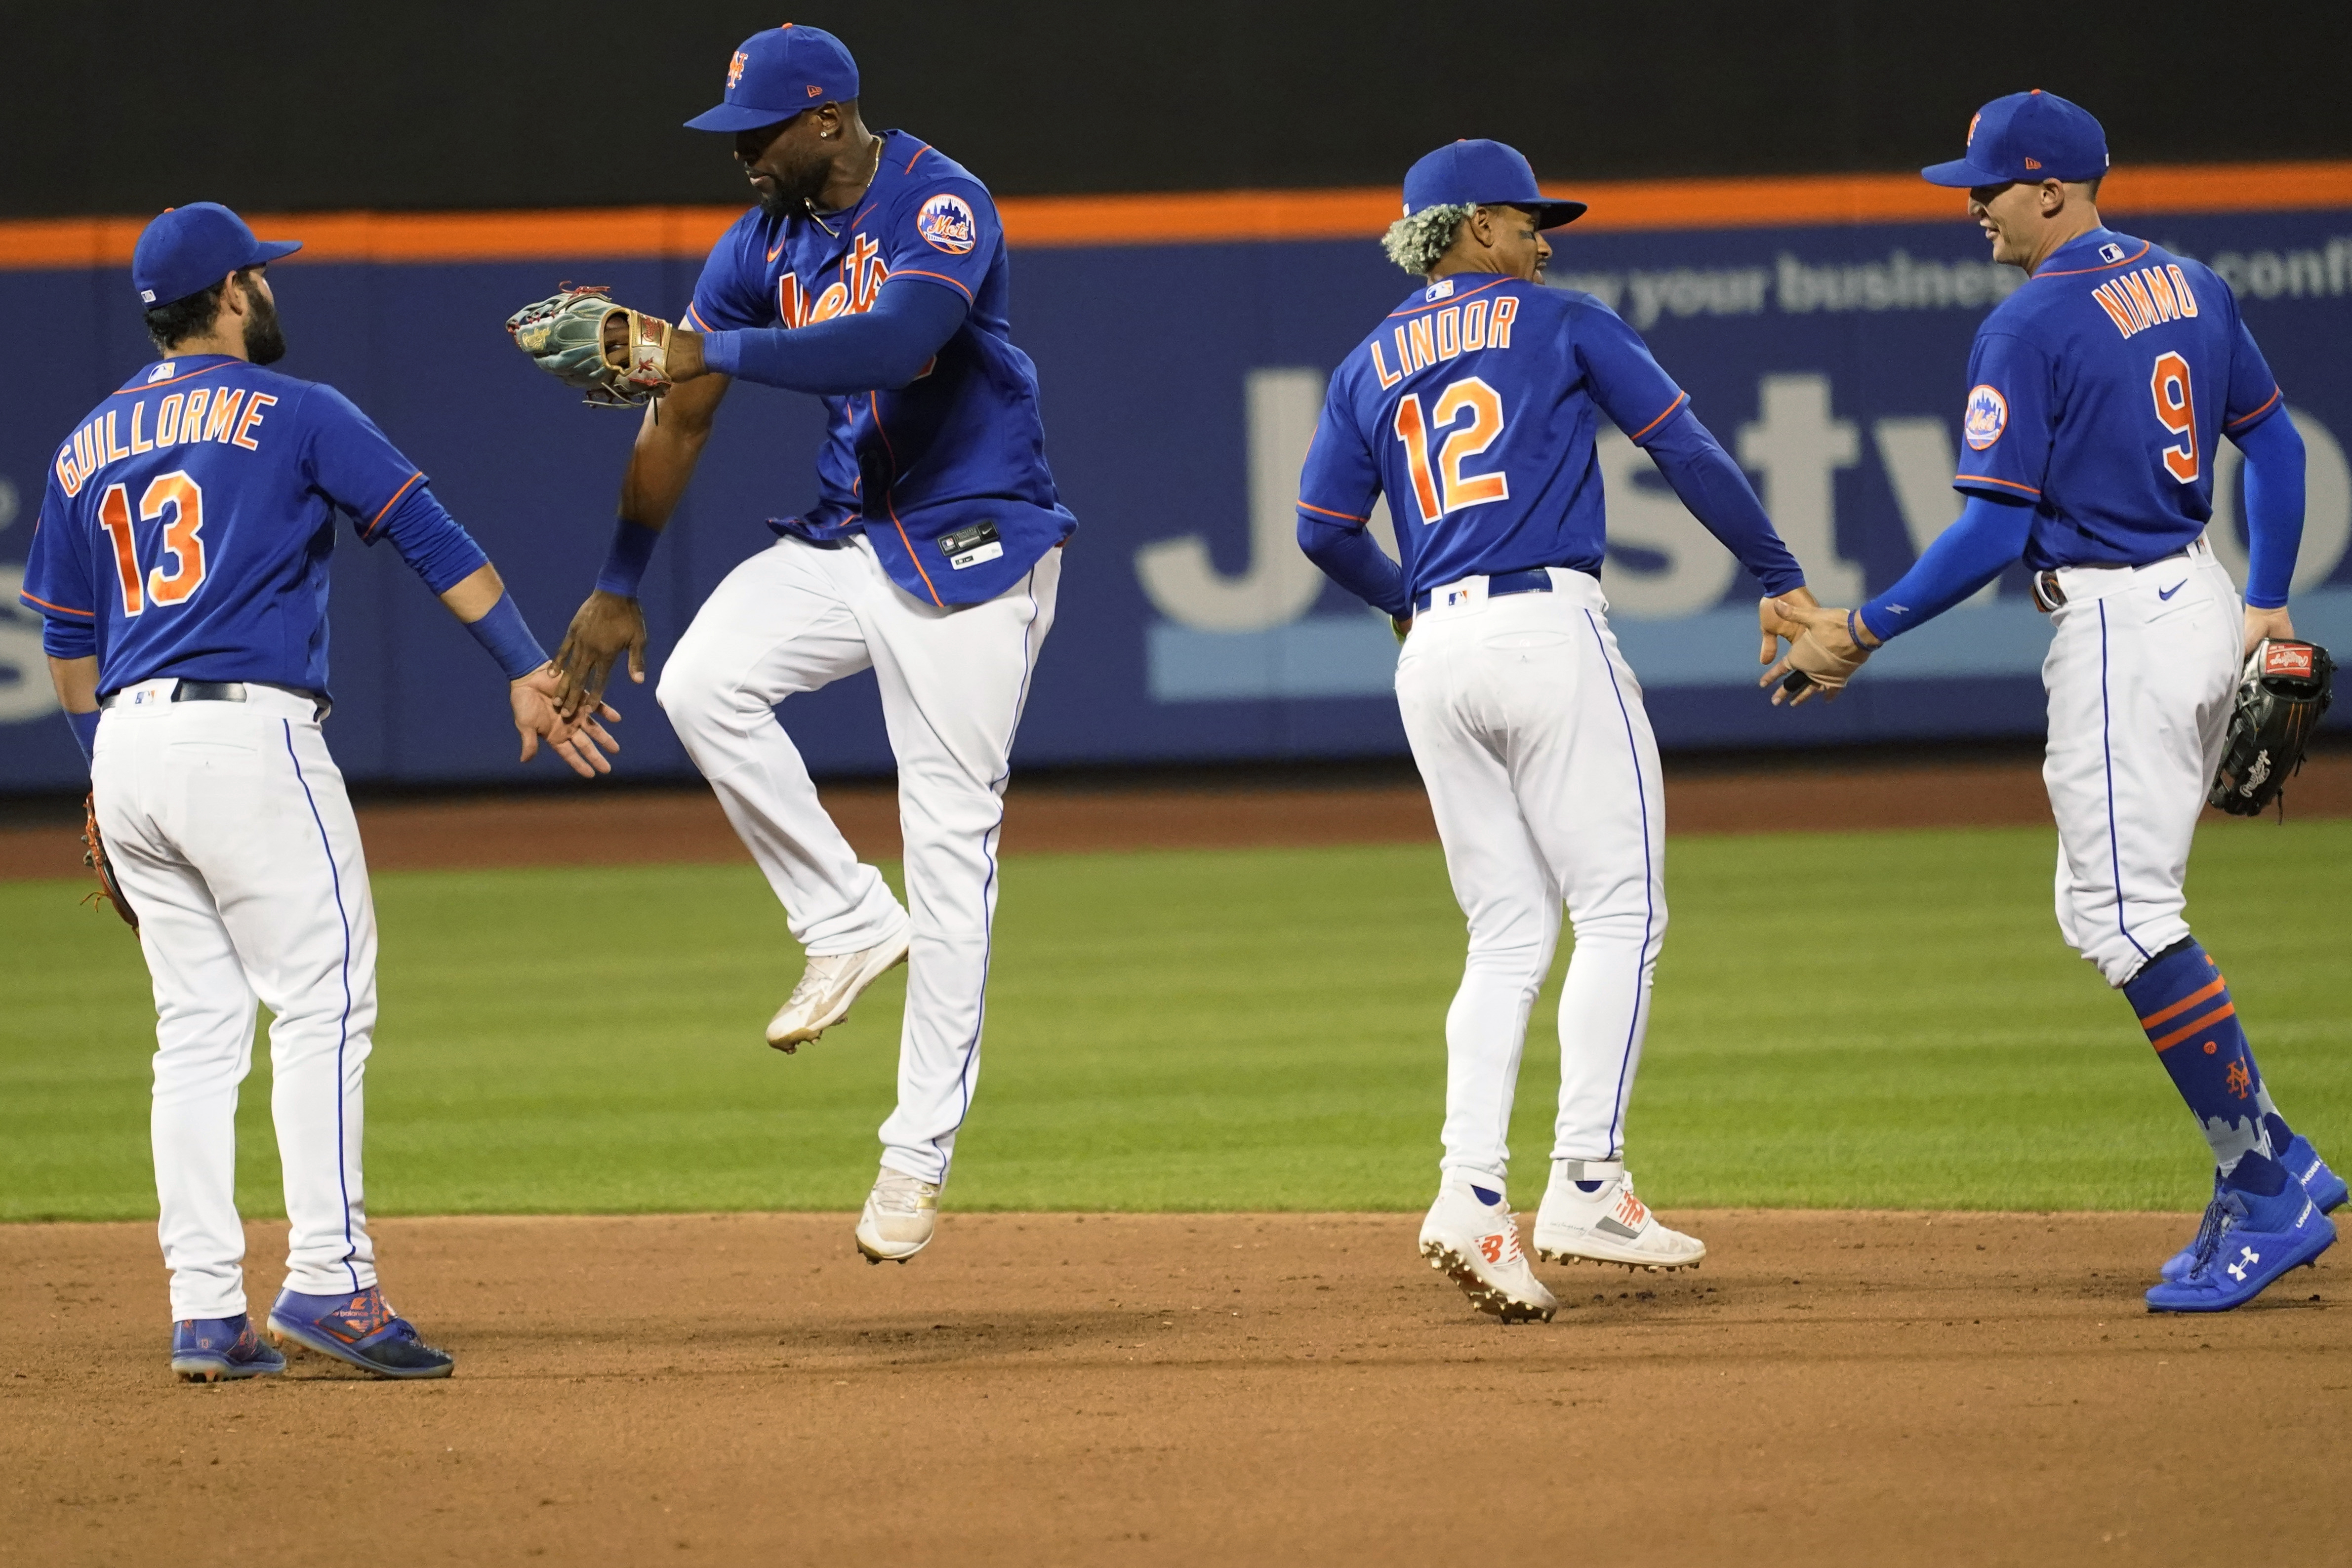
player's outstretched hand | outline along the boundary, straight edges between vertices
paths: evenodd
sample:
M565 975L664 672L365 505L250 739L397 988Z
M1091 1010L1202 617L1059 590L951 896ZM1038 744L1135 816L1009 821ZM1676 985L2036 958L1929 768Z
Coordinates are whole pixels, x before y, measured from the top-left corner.
M553 662L561 682L554 695L556 709L568 721L601 702L613 670L625 651L631 681L644 683L644 654L647 635L640 603L635 599L599 591L593 591L573 617Z
M1804 632L1805 625L1782 608L1784 600L1790 606L1816 609L1821 608L1809 588L1801 586L1778 598L1767 596L1759 600L1759 612L1760 641L1759 665L1772 665L1780 656L1780 643L1785 640L1792 643Z
M521 739L520 760L527 763L535 757L541 739L577 773L585 779L612 771L606 754L618 753L619 744L604 727L604 722L618 723L621 716L608 705L598 704L594 709L569 721L562 716L555 699L561 679L552 662L510 684L509 694L515 724Z
M1800 706L1818 694L1832 701L1874 650L1858 643L1849 629L1853 622L1848 610L1801 604L1790 594L1766 603L1778 606L1775 614L1801 628L1801 633L1790 645L1786 655L1759 676L1759 686L1775 686L1770 698L1773 706Z
M2295 634L2291 618L2285 606L2268 610L2247 606L2244 612L2244 633L2242 659L2250 658L2257 644L2264 639L2294 640Z

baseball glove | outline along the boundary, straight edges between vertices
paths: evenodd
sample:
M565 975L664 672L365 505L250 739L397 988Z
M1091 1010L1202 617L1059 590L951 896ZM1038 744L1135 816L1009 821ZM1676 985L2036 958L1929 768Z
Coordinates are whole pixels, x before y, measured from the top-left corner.
M92 791L86 798L82 841L85 846L84 862L96 877L99 886L83 899L83 903L110 903L121 918L136 933L140 924L136 911L121 890L105 848L100 827Z
M2248 658L2238 686L2228 736L2208 800L2211 805L2236 816L2257 816L2280 797L2285 782L2300 768L2309 736L2331 703L2334 662L2326 649L2308 642L2264 638Z
M596 406L635 407L657 400L670 389L666 362L673 324L616 305L604 286L572 286L566 282L557 294L525 307L509 318L506 326L515 343L541 369L584 393L584 402Z

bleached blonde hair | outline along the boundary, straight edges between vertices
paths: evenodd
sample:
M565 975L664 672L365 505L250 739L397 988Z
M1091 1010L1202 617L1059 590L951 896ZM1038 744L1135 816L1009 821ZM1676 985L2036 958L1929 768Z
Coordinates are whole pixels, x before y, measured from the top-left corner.
M1470 204L1438 204L1391 224L1381 241L1387 256L1402 269L1416 276L1425 276L1451 246L1462 225L1475 209Z

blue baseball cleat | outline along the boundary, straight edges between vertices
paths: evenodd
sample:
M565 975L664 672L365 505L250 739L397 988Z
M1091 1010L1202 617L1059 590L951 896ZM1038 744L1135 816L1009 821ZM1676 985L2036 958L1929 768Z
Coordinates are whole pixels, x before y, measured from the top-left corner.
M284 1356L263 1343L244 1312L229 1319L185 1320L175 1322L170 1367L183 1381L212 1383L279 1374L287 1368Z
M2157 1284L2145 1293L2150 1312L2225 1312L2242 1305L2291 1270L2315 1261L2336 1239L2336 1228L2300 1183L2288 1174L2279 1193L2262 1196L2224 1181L2218 1191L2210 1234L2200 1230L2201 1243L2187 1277Z
M2299 1181L2322 1214L2344 1206L2348 1194L2347 1181L2329 1167L2303 1135L2295 1134L2278 1161ZM2195 1239L2162 1264L2159 1276L2163 1281L2175 1282L2188 1278L2198 1254L2219 1221L2221 1184L2217 1173L2214 1198L2209 1203Z
M454 1356L424 1343L412 1324L394 1314L376 1286L352 1294L331 1296L283 1291L270 1311L268 1322L272 1338L283 1347L289 1341L383 1377L406 1379L448 1376L454 1366Z

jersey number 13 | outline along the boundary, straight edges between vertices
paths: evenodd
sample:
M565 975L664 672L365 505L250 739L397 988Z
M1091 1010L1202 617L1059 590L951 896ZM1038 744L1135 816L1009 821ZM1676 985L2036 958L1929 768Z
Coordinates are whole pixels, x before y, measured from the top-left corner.
M1407 393L1398 404L1393 422L1393 434L1403 445L1415 501L1423 524L1433 525L1444 516L1469 507L1508 497L1507 476L1500 472L1466 476L1461 472L1463 462L1486 452L1502 434L1506 421L1499 394L1480 377L1471 376L1452 382L1440 392L1426 420L1419 393ZM1466 413L1469 422L1447 434L1433 459L1429 447L1433 434L1457 424Z
M206 574L205 549L200 532L204 521L201 486L184 470L157 476L145 488L139 504L139 521L152 524L170 516L162 538L162 551L172 558L172 570L167 573L159 564L142 580L128 492L124 484L110 485L100 502L99 520L110 540L125 616L139 616L150 600L157 605L175 605L193 596Z

